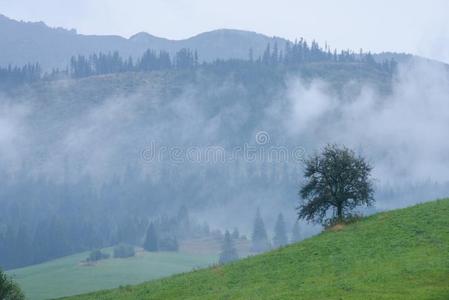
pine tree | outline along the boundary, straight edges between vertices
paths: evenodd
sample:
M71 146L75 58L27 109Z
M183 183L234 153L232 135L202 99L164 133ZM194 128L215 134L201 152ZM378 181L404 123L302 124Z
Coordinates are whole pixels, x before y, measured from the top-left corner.
M288 242L288 238L287 238L285 222L282 214L281 212L278 216L275 226L274 231L275 234L273 240L273 246L277 248L286 245Z
M189 212L187 207L183 205L179 210L177 216L176 220L178 228L177 232L177 236L181 239L188 238L190 234L191 229Z
M273 48L273 50L271 54L271 64L273 64L274 65L278 63L279 55L278 47L277 42L275 42Z
M159 250L162 251L175 251L175 252L179 250L179 244L177 239L176 236L163 236L165 237L161 237L159 241Z
M233 230L232 234L231 235L233 239L238 239L240 238L240 234L237 227L236 226Z
M249 50L248 57L250 63L251 61L251 64L254 60L254 53L252 48L250 48Z
M265 64L269 64L271 60L271 51L270 44L268 44L263 54L262 58L262 62Z
M151 223L148 228L143 246L143 248L147 251L152 252L156 252L159 250L159 246L158 239L155 227L153 223Z
M252 244L251 251L256 252L262 252L266 251L270 249L270 245L265 227L264 222L260 214L260 210L258 209L257 208L256 217L254 223L254 225L252 237Z
M219 263L222 264L228 263L230 262L238 259L238 256L237 251L234 246L233 240L229 231L226 231L223 242L222 246L222 250L220 254Z
M299 226L298 222L295 222L292 229L291 242L292 243L294 243L300 241L301 238L300 233Z

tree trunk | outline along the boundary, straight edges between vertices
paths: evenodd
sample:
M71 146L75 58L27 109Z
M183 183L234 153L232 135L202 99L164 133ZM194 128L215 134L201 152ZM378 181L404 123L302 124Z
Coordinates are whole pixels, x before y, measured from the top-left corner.
M338 204L337 207L337 217L339 221L342 221L343 219L343 209L342 204Z

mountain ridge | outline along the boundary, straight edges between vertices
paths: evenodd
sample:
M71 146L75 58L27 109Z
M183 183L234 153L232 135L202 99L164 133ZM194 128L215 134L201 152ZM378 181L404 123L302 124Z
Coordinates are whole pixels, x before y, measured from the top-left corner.
M189 48L197 50L202 61L211 61L217 59L239 58L244 59L248 58L249 49L253 49L255 55L261 55L267 44L276 42L280 43L287 43L286 39L271 37L254 32L232 29L219 29L201 33L185 39L175 40L155 36L146 32L139 32L128 38L116 35L90 35L80 34L74 29L66 29L59 27L49 27L43 22L32 22L18 21L0 14L0 48L4 49L0 57L0 65L23 65L27 63L39 62L46 71L55 68L65 68L71 56L76 55L87 55L98 52L107 52L118 51L121 55L136 58L148 49L168 51L172 54L183 48ZM237 45L230 51L230 45Z
M209 62L219 59L225 60L230 59L248 59L251 51L254 58L262 56L267 46L277 44L280 49L284 48L287 43L293 42L281 37L264 35L253 31L225 28L206 31L184 39L170 39L153 35L147 32L139 32L127 38L117 35L97 35L81 34L75 29L67 29L60 27L50 27L43 22L19 21L0 14L0 59L0 67L15 66L22 66L29 63L39 63L43 70L49 72L56 68L64 70L68 67L71 57L81 55L87 56L96 53L107 53L117 51L124 58L131 57L135 60L140 58L145 51L149 49L156 51L167 51L173 58L180 49L187 48L197 51L200 62ZM400 53L385 51L378 53L373 53L373 58L379 63L392 59L401 64L406 64L411 61L429 63L443 66L449 69L449 65L442 62L406 53Z
M247 59L251 48L254 57L261 56L267 45L277 43L281 50L289 40L281 37L269 36L252 31L225 28L206 31L184 39L170 39L153 35L147 32L139 32L127 38L117 35L100 35L80 34L74 29L67 29L60 27L51 27L42 22L19 21L0 14L0 47L3 51L0 55L0 66L15 65L23 65L29 63L39 63L44 69L48 71L54 68L66 68L71 57L78 55L89 55L94 53L118 51L124 57L130 56L135 59L139 58L146 49L152 49L156 51L164 50L173 55L182 48L189 48L198 51L200 61L209 62L218 59ZM392 58L400 62L406 62L412 59L423 59L429 61L429 59L405 53L396 53L386 51L373 56L378 61L382 61L386 58Z

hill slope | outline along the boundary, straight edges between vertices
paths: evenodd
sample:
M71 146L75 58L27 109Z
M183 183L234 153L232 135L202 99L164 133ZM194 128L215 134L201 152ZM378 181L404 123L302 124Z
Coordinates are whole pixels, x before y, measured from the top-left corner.
M449 200L441 200L408 208L375 215L336 231L329 231L294 245L262 255L243 260L230 265L202 270L140 285L75 297L70 299L250 299L449 299Z

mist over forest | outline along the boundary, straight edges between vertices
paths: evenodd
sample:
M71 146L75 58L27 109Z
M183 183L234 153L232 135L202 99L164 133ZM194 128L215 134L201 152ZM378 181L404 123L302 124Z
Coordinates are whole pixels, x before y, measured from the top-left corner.
M449 67L445 64L405 54L339 50L302 39L291 41L245 32L230 31L223 35L233 40L248 40L244 45L226 43L215 49L208 40L214 33L177 43L166 40L151 44L147 35L141 34L129 39L119 39L94 47L81 47L77 54L61 48L53 61L48 52L25 56L31 60L2 58L0 72L0 235L0 265L7 269L30 265L79 252L113 246L121 243L142 246L149 225L154 223L157 231L179 241L212 235L222 238L226 230L235 230L250 240L256 212L259 208L271 240L279 212L284 215L289 237L297 218L298 191L303 179L303 160L329 144L345 145L364 156L374 167L376 206L361 210L365 214L402 207L447 195L449 191L449 145L444 128L449 120ZM49 39L58 35L58 45L66 39L82 44L90 37L59 29L51 29L42 24L14 22L2 16L0 20L0 33L7 25L18 32L29 25ZM300 240L320 232L321 226L299 221ZM223 49L231 51L236 55L223 55Z

